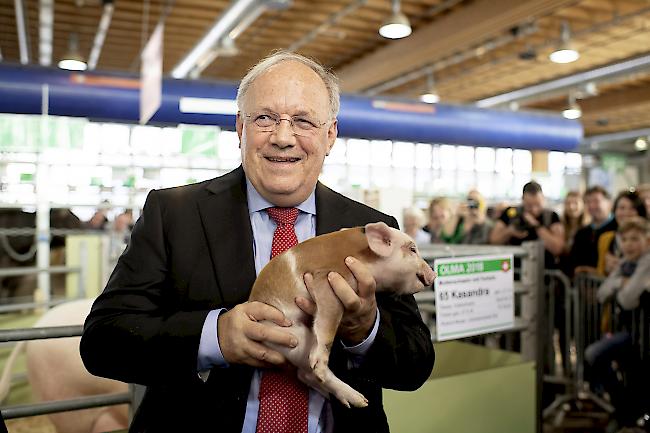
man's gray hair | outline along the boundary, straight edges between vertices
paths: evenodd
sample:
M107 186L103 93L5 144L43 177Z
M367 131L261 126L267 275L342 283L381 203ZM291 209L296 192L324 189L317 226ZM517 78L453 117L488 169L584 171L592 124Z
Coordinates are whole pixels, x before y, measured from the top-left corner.
M328 92L330 110L329 115L331 120L337 117L340 106L338 78L330 71L314 60L296 53L281 50L271 54L262 60L250 69L241 81L237 93L237 103L239 110L242 110L244 98L252 83L261 75L273 66L285 61L294 61L302 63L314 71L322 80Z

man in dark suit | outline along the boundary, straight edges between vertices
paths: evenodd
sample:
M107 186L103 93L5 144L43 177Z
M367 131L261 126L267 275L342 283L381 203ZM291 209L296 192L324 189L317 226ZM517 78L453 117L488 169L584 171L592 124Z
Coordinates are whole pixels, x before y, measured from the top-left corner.
M380 220L396 228L396 219L337 194L317 181L323 162L336 140L339 102L337 80L314 61L291 53L277 53L260 62L242 80L238 94L237 130L242 154L242 167L211 181L150 193L127 248L86 321L80 349L85 365L92 374L145 385L147 390L129 431L134 432L241 432L279 431L274 423L267 429L257 417L266 403L259 393L267 370L285 364L284 356L261 343L269 342L290 347L295 343L290 324L281 312L271 306L247 300L256 275L269 259L275 223L266 212L269 207L298 208L295 230L298 241L321 234ZM313 389L309 391L303 432L389 431L382 405L382 387L403 390L416 390L430 375L435 358L429 332L421 320L413 296L375 296L375 283L367 268L358 261L347 264L358 282L356 292L336 273L329 282L346 310L331 354L330 367L336 375L367 397L367 408L347 409L335 399L327 400ZM306 299L296 301L307 313L312 306ZM282 327L265 325L264 320L275 322Z

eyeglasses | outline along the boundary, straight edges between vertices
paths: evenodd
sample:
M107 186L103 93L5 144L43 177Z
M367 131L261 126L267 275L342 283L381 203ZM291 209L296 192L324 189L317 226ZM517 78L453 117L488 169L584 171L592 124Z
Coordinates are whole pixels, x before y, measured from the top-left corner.
M294 134L300 136L312 136L323 126L328 122L320 122L306 115L302 115L292 116L288 118L282 118L279 114L270 112L263 112L261 113L256 113L246 114L245 117L250 120L263 132L273 132L279 125L281 121L288 121Z

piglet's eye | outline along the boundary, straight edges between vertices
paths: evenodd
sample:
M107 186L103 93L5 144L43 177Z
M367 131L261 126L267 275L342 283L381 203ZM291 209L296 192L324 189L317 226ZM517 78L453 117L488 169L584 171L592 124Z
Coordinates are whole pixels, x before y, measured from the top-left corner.
M417 250L415 245L411 245L410 247L410 251L414 253L418 252L417 251Z

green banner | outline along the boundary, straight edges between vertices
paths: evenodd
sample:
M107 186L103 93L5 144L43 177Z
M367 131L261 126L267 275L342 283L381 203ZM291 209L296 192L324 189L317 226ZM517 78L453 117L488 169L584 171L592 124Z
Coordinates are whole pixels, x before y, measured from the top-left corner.
M606 170L616 172L621 172L625 169L626 165L626 159L624 155L618 154L606 153L601 154L601 161L602 165Z
M84 119L50 116L45 119L41 116L29 115L0 115L0 151L15 152L38 152L46 148L64 148L79 149L83 148L84 128L88 121Z
M184 126L182 132L182 153L185 154L199 155L211 157L217 157L217 138L219 130L215 127L204 127L206 126L190 127Z
M470 274L501 271L507 271L511 269L512 265L509 258L505 258L499 259L473 261L459 262L439 264L437 267L437 274L439 277L450 276L465 274Z

